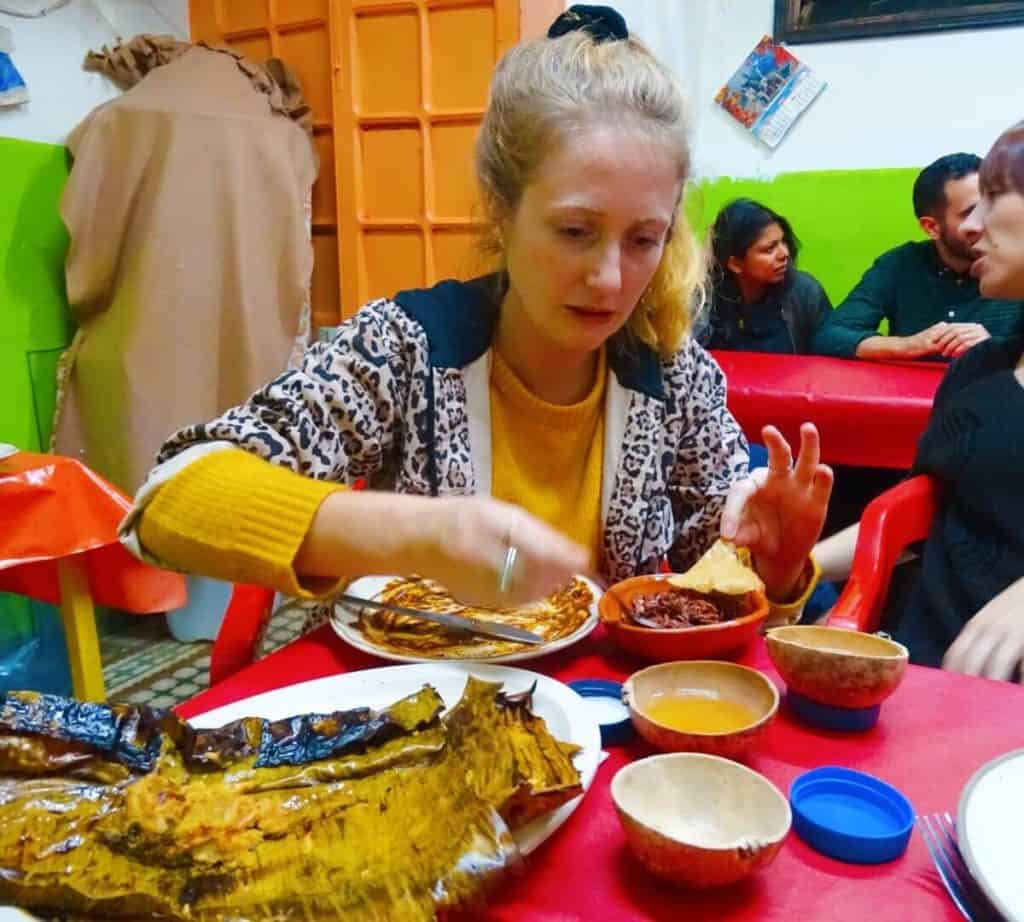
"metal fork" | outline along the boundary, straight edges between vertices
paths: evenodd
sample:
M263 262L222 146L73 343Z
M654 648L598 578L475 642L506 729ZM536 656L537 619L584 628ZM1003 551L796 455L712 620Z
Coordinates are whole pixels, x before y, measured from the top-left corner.
M917 816L917 826L945 888L962 916L969 922L997 922L1002 918L979 888L964 861L959 849L955 823L949 812Z

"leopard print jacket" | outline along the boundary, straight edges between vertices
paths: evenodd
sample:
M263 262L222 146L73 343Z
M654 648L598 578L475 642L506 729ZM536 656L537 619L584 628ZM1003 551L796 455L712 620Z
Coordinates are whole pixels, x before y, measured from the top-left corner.
M450 282L370 303L344 324L332 342L312 345L298 368L285 373L241 404L212 421L180 430L163 447L158 460L166 462L193 446L216 441L232 444L309 477L349 484L364 478L371 488L423 495L465 495L489 491L488 355L497 320L497 301L486 279L468 283ZM724 375L710 356L691 340L672 357L662 361L647 346L611 341L605 428L619 436L605 455L602 574L611 581L655 571L666 558L674 571L688 568L717 537L721 509L731 484L748 473L747 446L739 427L726 408Z

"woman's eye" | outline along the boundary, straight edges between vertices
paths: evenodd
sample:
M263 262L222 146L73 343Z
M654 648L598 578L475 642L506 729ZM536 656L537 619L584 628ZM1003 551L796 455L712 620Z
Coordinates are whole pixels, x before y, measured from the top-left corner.
M587 228L576 226L563 226L560 230L561 235L567 238L575 240L583 239L588 236L589 232Z
M641 248L646 249L658 246L661 242L660 238L654 237L640 237L635 240L635 245Z

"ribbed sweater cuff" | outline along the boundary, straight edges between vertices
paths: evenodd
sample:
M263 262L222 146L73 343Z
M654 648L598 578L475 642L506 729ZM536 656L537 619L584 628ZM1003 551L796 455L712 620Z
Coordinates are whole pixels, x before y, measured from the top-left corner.
M325 497L345 488L304 477L239 450L215 451L187 466L161 487L144 512L137 531L146 553L180 570L199 573L231 582L263 584L297 598L310 598L327 593L337 584L331 580L307 580L303 586L294 570L294 560Z

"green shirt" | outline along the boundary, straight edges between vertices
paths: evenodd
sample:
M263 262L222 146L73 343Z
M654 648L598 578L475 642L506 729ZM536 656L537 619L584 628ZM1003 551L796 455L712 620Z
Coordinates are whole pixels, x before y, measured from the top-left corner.
M878 258L847 297L832 313L814 338L813 352L852 359L861 341L875 335L883 318L888 318L890 335L905 337L913 335L940 321L981 323L994 338L1004 338L1024 332L1024 302L987 299L980 296L977 281L969 275L959 276L942 262L932 241L907 242L887 252Z

